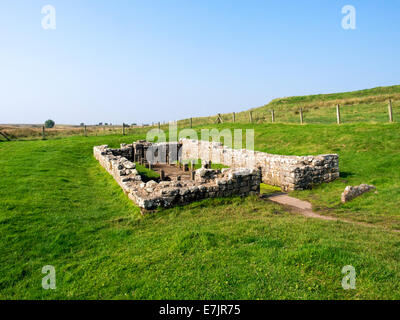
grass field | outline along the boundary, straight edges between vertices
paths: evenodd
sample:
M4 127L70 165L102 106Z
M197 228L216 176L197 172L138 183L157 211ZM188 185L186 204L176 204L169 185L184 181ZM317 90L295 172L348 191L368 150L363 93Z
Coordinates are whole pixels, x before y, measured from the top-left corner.
M359 221L370 222L394 229L400 229L400 211L397 207L400 197L400 173L398 169L400 165L400 124L347 124L339 126L335 125L293 125L271 124L267 125L231 124L213 125L208 128L216 127L220 129L229 128L255 129L255 149L261 151L277 154L294 155L302 155L334 153L339 154L339 164L341 175L339 179L332 183L316 186L311 190L291 192L294 196L311 201L316 209L320 210L322 214L334 215ZM346 185L357 185L362 183L374 184L377 188L378 194L370 193L356 199L349 204L340 204L340 196Z
M0 134L0 141L6 141L6 137L10 140L26 140L41 139L43 138L42 125L16 125L8 124L10 125L0 124L0 131L7 136L5 137ZM61 138L71 136L85 136L85 130L83 126L73 125L61 125L57 124L52 128L45 128L45 139ZM103 126L89 125L86 128L86 135L88 136L109 135L122 134L123 130L122 126L114 125ZM126 127L125 129L126 133L134 129L137 131L138 127Z
M378 124L310 125L303 126L279 124L261 125L226 124L213 126L219 128L255 128L256 149L273 153L303 155L335 152L339 154L341 177L335 182L292 194L312 202L317 212L370 223L372 227L304 218L277 205L254 197L204 200L187 206L161 210L142 218L138 209L123 193L115 181L97 162L92 155L93 145L108 144L113 147L144 137L142 130L136 135L80 136L49 140L0 142L0 231L2 238L0 245L0 299L145 299L158 298L183 299L400 299L400 234L389 229L400 229L400 214L398 206L400 197L400 124ZM377 186L378 194L367 194L345 205L340 204L340 194L345 186L371 182ZM52 265L56 268L57 290L43 290L41 286L43 265ZM343 290L341 268L346 265L355 266L357 274L357 289Z

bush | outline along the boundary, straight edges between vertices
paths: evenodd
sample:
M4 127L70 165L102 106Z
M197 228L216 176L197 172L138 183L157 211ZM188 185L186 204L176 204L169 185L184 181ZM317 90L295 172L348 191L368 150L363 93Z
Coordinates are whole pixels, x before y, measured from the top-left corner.
M50 120L46 120L44 124L45 126L45 128L53 128L55 126L55 122L54 121L49 119Z

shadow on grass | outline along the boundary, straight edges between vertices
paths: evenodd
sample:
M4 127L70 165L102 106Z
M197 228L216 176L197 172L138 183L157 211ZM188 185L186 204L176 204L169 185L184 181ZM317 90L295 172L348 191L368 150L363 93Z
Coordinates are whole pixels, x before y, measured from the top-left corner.
M349 177L354 176L354 173L348 172L340 172L340 176L341 178L345 178Z

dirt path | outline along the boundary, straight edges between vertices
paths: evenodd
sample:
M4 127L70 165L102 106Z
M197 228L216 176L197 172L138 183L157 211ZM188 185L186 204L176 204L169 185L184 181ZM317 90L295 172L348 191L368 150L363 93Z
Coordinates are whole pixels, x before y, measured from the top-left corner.
M273 202L278 203L282 205L290 207L294 211L302 215L309 218L314 218L323 220L336 221L357 225L369 227L378 228L398 233L400 232L400 230L394 230L379 226L368 223L353 221L346 219L337 218L328 216L321 215L313 212L311 203L306 201L300 200L296 198L289 196L285 193L279 193L263 197L263 198Z
M327 220L336 221L340 219L338 219L333 217L325 216L313 212L311 203L304 201L298 199L287 195L288 194L282 193L278 193L280 194L274 194L268 197L269 200L286 206L289 206L295 209L295 211L307 217L320 219Z

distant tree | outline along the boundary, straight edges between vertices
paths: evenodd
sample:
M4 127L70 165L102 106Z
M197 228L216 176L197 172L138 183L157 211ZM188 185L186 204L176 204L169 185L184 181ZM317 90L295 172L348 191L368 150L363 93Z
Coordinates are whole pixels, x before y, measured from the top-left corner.
M101 126L104 124L101 122L100 121L98 125Z
M55 126L55 122L53 120L49 119L50 120L46 120L44 124L45 128L53 128Z
M84 123L80 123L80 125L82 128L85 124Z
M105 126L108 126L108 123L106 121Z
M134 126L138 125L135 123L130 124L133 126Z

